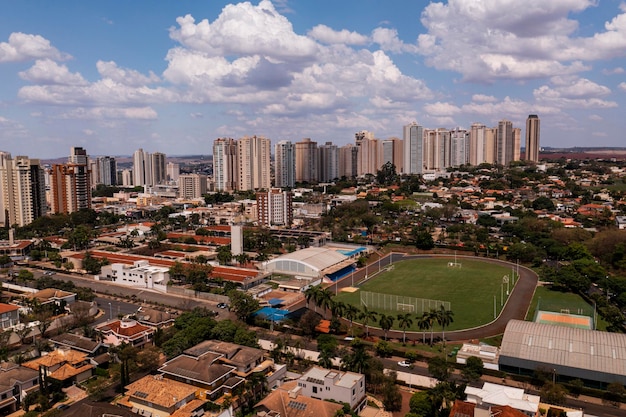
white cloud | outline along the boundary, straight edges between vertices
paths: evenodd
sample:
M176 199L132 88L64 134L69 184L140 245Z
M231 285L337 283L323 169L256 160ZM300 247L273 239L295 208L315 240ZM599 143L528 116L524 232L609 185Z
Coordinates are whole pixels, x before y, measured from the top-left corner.
M66 60L71 58L69 54L62 53L52 46L50 41L39 35L35 35L18 32L14 32L9 37L8 42L4 42L0 43L0 63L7 62L16 62L47 58L55 60Z
M314 27L308 32L308 36L320 42L327 44L338 44L359 45L363 45L367 44L369 40L367 36L354 32L349 31L345 29L337 31L325 25L321 24Z
M596 114L593 114L589 116L589 120L596 121L601 121L605 119L601 116Z
M117 83L129 86L140 86L155 83L160 81L160 78L151 71L148 76L142 74L137 71L118 67L116 63L112 61L104 62L106 61L98 61L96 65L98 71L103 78L107 78Z
M113 119L125 119L148 120L152 120L157 118L157 114L155 110L149 107L116 108L104 107L96 107L88 108L80 107L65 113L60 117L68 119L85 119L90 120Z
M33 66L27 70L19 73L21 78L35 84L52 84L74 86L81 86L89 84L79 73L70 73L66 65L61 65L49 59L44 59L42 60L37 60Z
M626 92L626 82L621 82L618 86L619 90L620 88L621 90Z
M90 129L83 129L82 133L87 136L93 136L95 133L96 132Z
M398 30L378 27L372 31L372 41L379 44L382 50L397 53L401 53L405 52L414 53L418 52L417 45L407 44L400 40L397 31Z
M494 0L479 2L472 0L451 0L447 3L432 3L423 10L421 21L428 31L418 37L418 45L421 53L426 56L428 64L440 69L452 70L461 74L467 80L489 83L498 78L521 80L577 73L590 69L588 61L626 56L626 13L618 15L604 25L603 29L589 37L576 37L579 22L571 18L576 14L597 5L594 0L530 0L522 2L510 0Z
M561 108L613 108L618 106L617 102L604 100L600 98L610 93L610 91L607 87L596 84L586 79L564 79L560 77L553 77L554 87L544 85L534 90L533 94L537 102L557 106Z
M281 62L313 60L318 48L313 40L295 33L289 20L277 12L271 2L263 0L256 7L250 3L231 4L224 7L219 17L212 23L205 19L196 24L194 18L190 15L177 18L178 28L170 28L170 37L179 42L184 46L192 50L205 53L212 56L247 55L260 55Z
M481 94L474 94L472 97L472 101L475 102L483 102L490 103L498 101L498 99L497 98L493 96L489 96Z
M457 105L449 103L435 102L437 103L428 104L424 106L424 110L431 116L435 116L439 117L444 116L451 116L459 113L461 110Z
M602 72L605 75L615 75L622 74L625 72L624 68L620 67L614 67L616 68L608 69L603 69Z

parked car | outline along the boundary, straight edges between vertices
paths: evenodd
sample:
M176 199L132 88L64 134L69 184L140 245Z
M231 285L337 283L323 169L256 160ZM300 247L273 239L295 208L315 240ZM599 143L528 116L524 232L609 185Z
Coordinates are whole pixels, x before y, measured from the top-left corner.
M411 366L411 363L408 361L405 360L403 361L398 362L398 366L402 367L406 367L407 368Z
M43 275L48 276L56 275L54 274L57 272L51 271L45 271L43 274Z
M217 307L223 309L227 308L227 304L225 303L219 303L218 302Z

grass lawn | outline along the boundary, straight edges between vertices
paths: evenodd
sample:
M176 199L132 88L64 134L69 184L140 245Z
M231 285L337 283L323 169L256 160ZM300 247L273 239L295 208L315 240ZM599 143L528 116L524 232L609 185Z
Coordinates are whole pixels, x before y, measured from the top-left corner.
M485 324L493 320L494 296L496 296L498 313L500 309L501 281L504 275L510 275L510 269L497 265L473 260L459 259L462 264L461 268L448 267L449 258L444 259L424 259L395 262L393 270L384 272L362 285L357 293L339 293L334 299L361 307L361 300L360 290L435 300L450 301L454 320L445 330L455 330L469 328ZM396 316L399 312L384 311L375 308L371 309ZM416 313L411 330L418 330ZM397 322L393 328L398 329ZM435 325L436 331L440 329Z
M577 314L577 310L580 308L584 310L584 315L593 316L593 306L589 304L579 294L561 292L552 290L548 287L541 286L537 288L527 315L525 320L533 321L539 302L542 305L541 310L556 311L558 312L562 309L569 309L572 314ZM598 316L597 330L606 330L607 323Z

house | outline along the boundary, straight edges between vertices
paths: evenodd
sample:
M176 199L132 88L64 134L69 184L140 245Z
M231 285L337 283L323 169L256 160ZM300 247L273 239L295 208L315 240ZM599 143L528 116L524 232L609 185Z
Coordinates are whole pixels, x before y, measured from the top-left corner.
M176 318L177 314L167 311L163 311L151 308L140 307L135 315L136 320L141 324L149 327L158 328L165 328L173 326Z
M138 414L115 405L104 402L96 402L88 400L82 400L79 402L74 404L67 410L63 411L62 416L65 417L75 417L98 416L123 417L136 417L140 415Z
M263 352L262 350L236 344L232 343L214 340L207 340L185 351L186 354L198 357L208 352L216 353L223 356L217 358L220 363L230 366L235 368L235 374L242 377L248 377L257 367L263 363Z
M159 289L165 291L169 278L169 268L164 266L150 265L149 260L138 260L129 265L122 263L114 263L103 266L98 279L103 280L109 280L121 285L140 288Z
M42 369L46 376L61 382L65 386L82 382L90 378L93 374L95 367L89 360L86 354L69 348L60 348L33 360L23 363L23 366L38 371Z
M468 358L473 356L481 359L483 363L484 368L494 370L499 370L498 363L499 351L498 347L492 346L482 343L478 344L464 343L456 355L456 362L460 364L466 364Z
M20 323L19 318L19 306L11 304L0 303L0 326L2 330L12 327Z
M342 409L342 405L340 404L309 397L301 394L302 388L296 385L296 381L292 381L274 390L265 398L255 405L254 409L257 417L334 417Z
M314 366L298 379L298 386L301 390L302 395L313 398L325 400L333 400L342 403L346 403L350 405L351 409L357 412L361 411L366 405L365 382L365 375L356 373L336 371Z
M617 226L619 230L625 230L626 228L626 216L616 216L615 218L616 226Z
M135 320L131 319L116 319L103 323L94 329L103 336L103 342L111 346L118 346L125 343L141 348L145 345L152 345L155 330L147 326L140 324Z
M4 415L12 413L19 409L24 398L31 392L39 390L39 371L23 367L11 362L2 362L0 365L0 414Z
M525 415L533 417L538 416L540 397L535 395L526 394L523 389L495 384L485 382L482 388L478 388L469 386L464 390L467 397L467 401L473 403L482 408L487 408L493 406L508 406L521 412Z
M166 362L159 370L167 379L193 385L196 389L199 388L203 391L203 397L214 400L225 393L232 393L239 385L243 386L244 379L234 374L235 367L222 364L217 361L223 355L208 351L196 355L188 352Z
M52 288L46 288L29 295L28 294L28 298L32 300L37 300L42 306L53 303L59 306L72 303L76 301L76 294L69 292Z
M482 408L477 406L477 404L456 399L450 411L451 416L483 417L491 417L495 416L500 417L525 417L526 414L509 406L490 406Z
M201 416L203 412L202 408L205 402L200 400L196 399L196 394L197 388L188 384L176 381L165 379L160 375L148 375L126 386L125 396L117 402L117 404L143 416L160 417L168 417L174 414L176 411L189 404L196 404L195 408L196 414L189 414L192 416L196 415Z
M89 338L71 333L64 333L49 338L49 341L53 344L56 349L63 348L72 349L84 353L88 356L93 357L103 352L106 348L99 342L97 342Z

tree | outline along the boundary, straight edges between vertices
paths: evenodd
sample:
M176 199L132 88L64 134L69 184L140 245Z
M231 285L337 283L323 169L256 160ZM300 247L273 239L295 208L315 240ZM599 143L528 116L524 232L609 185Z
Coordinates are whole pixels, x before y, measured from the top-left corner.
M231 250L229 245L219 246L217 253L217 258L220 265L228 265L231 261L233 257Z
M350 371L354 372L363 373L366 369L368 361L371 357L366 353L365 344L359 339L357 338L352 341L351 346L352 352L348 353L342 359L342 367Z
M618 382L612 382L607 386L607 390L603 397L603 400L616 407L619 407L620 403L623 402L626 391L623 385Z
M484 369L484 365L482 359L474 356L470 356L466 361L465 366L461 369L461 373L465 382L474 382L478 380L482 377Z
M431 233L426 230L417 230L414 234L415 245L418 249L425 250L429 250L434 248L435 246Z
M442 328L442 338L445 347L445 327L449 325L453 322L453 318L454 314L451 310L446 310L442 303L439 309L436 313L436 320Z
M392 327L395 320L393 316L389 315L381 314L379 320L379 324L383 330L384 331L384 335L385 341L387 338L387 333L391 328Z
M425 343L425 330L431 329L432 321L431 315L427 312L423 312L421 316L418 317L417 325L420 330L422 331L423 343L424 345Z
M316 312L318 300L319 300L319 294L320 288L317 286L309 286L304 292L305 297L307 305L307 309L309 307L309 303L312 299L313 300L314 308L315 312Z
M330 369L332 368L332 364L333 356L330 350L321 350L319 354L318 361L318 365L324 368Z
M428 359L428 370L431 375L435 378L441 381L447 381L450 375L450 366L446 359L440 356L436 356Z
M368 324L371 322L375 322L378 316L378 313L372 310L370 310L365 306L364 306L362 311L359 316L359 317L362 321L366 329L366 337L369 337L369 329Z
M324 318L326 315L327 310L331 308L333 304L332 296L333 298L334 294L327 288L323 288L325 289L320 290L318 297L318 303L320 307L324 310Z
M360 315L360 311L359 308L351 304L348 304L345 309L344 313L344 317L348 320L350 321L350 327L352 337L354 335L353 328L353 321Z
M393 184L397 181L398 177L395 165L389 161L382 166L380 170L377 171L376 175L376 179L378 184L385 185L389 185Z
M407 343L406 342L406 329L412 326L413 322L412 315L413 314L407 313L403 314L398 314L397 318L399 327L403 330L403 344Z
M567 391L564 386L559 384L548 381L542 387L540 391L540 395L543 401L550 404L554 404L559 405L564 404L566 399Z
M234 290L229 293L229 295L231 302L231 307L234 311L238 319L242 321L248 321L253 313L259 309L259 302L250 295L241 291Z
M402 397L397 386L396 382L397 376L393 370L385 379L382 395L383 397L383 404L386 411L400 411L402 404Z
M428 313L424 313L428 315L428 319L430 326L431 333L430 344L432 347L434 336L434 324L437 319L438 315L437 310L433 309L431 309Z
M159 348L155 346L149 346L144 348L137 353L137 361L140 366L140 369L150 372L156 371L159 367L161 363L161 352Z
M86 251L83 260L83 269L88 273L94 275L100 274L102 265L100 261L92 256L90 251Z
M435 415L432 402L429 395L427 391L417 391L411 396L410 403L410 409L411 413L417 416L422 417L429 417Z
M308 310L300 317L299 325L302 330L303 334L307 336L311 336L315 334L316 328L319 324L322 318L316 313L312 311Z

